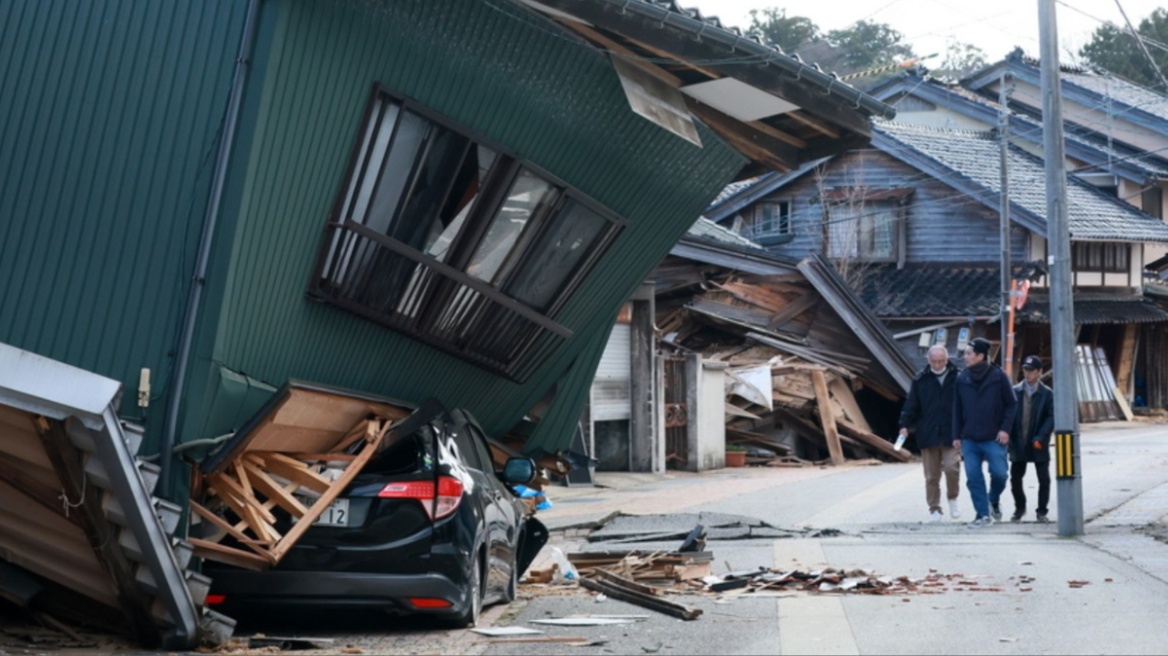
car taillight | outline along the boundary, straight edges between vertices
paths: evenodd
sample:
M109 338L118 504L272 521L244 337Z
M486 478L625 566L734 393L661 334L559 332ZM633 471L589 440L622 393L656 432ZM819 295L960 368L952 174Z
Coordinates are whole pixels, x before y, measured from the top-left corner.
M409 603L416 608L448 608L453 605L451 601L439 598L408 598Z
M416 499L420 501L431 520L443 518L453 513L459 505L463 491L463 485L459 480L448 476L439 476L436 494L434 481L415 481L397 482L386 484L377 496L383 498Z
M219 605L226 601L226 595L218 594L207 594L204 602L206 606Z

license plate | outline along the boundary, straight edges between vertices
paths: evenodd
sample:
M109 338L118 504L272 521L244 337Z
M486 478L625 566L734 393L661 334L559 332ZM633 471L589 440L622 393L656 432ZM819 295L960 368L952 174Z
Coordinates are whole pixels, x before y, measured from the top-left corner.
M349 524L350 513L349 512L349 499L335 499L314 522L314 526L339 527L347 527Z

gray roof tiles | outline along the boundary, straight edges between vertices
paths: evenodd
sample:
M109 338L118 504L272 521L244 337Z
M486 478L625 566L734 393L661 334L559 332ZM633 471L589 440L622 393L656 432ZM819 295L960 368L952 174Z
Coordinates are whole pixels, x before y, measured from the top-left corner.
M926 172L951 185L957 182L968 182L996 196L1000 193L999 146L992 134L984 132L946 131L876 121L873 132L891 139L893 144L880 147L901 158L916 153L924 156L936 164ZM1129 204L1110 196L1072 177L1067 182L1069 228L1072 240L1168 242L1168 224L1145 214ZM1046 210L1045 173L1041 161L1012 146L1008 155L1009 177L1009 194L1012 202L1045 224ZM906 150L898 153L899 146Z

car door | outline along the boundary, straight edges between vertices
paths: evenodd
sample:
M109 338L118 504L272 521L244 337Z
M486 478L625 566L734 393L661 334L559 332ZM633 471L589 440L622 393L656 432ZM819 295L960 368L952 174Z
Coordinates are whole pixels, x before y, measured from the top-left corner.
M513 496L496 474L488 445L483 430L472 420L468 422L475 448L480 460L485 463L484 470L489 488L492 507L488 522L489 532L490 584L491 590L502 594L507 586L513 565L515 545L518 539L518 531L519 517L514 503L512 503Z

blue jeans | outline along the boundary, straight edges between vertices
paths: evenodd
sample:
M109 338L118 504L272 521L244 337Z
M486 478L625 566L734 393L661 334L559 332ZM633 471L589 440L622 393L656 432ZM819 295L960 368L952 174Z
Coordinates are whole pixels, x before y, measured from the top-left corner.
M961 442L968 489L978 517L990 515L990 505L998 505L1002 493L1005 489L1008 479L1007 446L999 443L995 440L983 441L967 440ZM983 463L989 463L990 485L987 498L987 492L983 470Z

